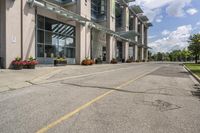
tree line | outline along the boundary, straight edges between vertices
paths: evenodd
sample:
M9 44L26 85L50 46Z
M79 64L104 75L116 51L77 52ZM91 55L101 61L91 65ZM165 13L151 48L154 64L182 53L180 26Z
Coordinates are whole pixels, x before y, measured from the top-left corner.
M195 35L191 35L188 40L189 45L188 48L186 48L182 50L172 50L174 51L163 53L165 52L159 52L155 54L149 53L149 59L152 61L184 61L182 62L191 61L195 61L195 63L198 63L198 61L200 58L200 34L193 34Z

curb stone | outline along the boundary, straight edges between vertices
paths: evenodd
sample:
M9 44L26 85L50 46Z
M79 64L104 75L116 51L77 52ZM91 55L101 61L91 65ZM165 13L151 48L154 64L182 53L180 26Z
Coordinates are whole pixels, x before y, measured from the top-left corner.
M183 64L183 67L196 79L200 84L200 78L195 74L188 68Z

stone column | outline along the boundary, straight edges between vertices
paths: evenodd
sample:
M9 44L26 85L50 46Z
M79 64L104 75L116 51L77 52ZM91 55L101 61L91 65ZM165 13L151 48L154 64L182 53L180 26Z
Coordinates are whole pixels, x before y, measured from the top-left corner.
M107 28L111 30L115 31L115 0L107 0ZM109 64L110 62L113 59L111 58L116 58L115 55L116 43L116 39L112 36L107 34L106 37L106 44L107 42L106 51L106 60Z
M135 61L138 60L138 47L135 43L135 45L134 48L135 46L134 51L135 51L134 54L135 54L134 57Z
M133 28L137 33L138 31L138 18L136 17L132 18L134 19L133 22L133 26L134 24ZM136 43L138 40L138 36L136 36L135 39Z
M146 55L146 59L144 60L148 61L148 55L149 57L148 52L148 47L145 52L147 53L145 53Z
M133 28L137 33L138 31L138 18L136 17L132 18L134 19L133 22ZM135 45L134 48L135 46L134 51L135 55L134 56L135 61L138 60L139 60L138 57L138 47L136 43ZM138 36L136 36L135 39L136 42L138 42Z
M141 42L143 46L144 44L144 35L145 37L144 32L144 25L145 24L141 23L141 32L140 30L141 38Z
M124 7L123 10L123 27L124 31L129 31L129 11L128 7ZM129 43L127 42L123 42L123 59L126 61L129 57L128 58L129 52L128 54L129 50Z
M148 40L148 28L145 27L144 34L144 45L147 46Z
M142 46L141 51L141 59L143 62L144 58L144 48Z
M140 23L140 27L139 31L140 33L140 37L139 44L142 45L142 46L139 51L139 52L140 58L139 56L140 59L138 60L142 60L140 61L144 60L144 47L143 49L144 43L144 25L141 21Z
M82 60L83 60L87 57L88 58L92 58L90 57L91 49L91 31L88 23L87 23L84 25L77 22L76 23L76 64L81 64ZM82 0L77 0L77 13L82 16L90 20L91 18L91 0L84 1Z

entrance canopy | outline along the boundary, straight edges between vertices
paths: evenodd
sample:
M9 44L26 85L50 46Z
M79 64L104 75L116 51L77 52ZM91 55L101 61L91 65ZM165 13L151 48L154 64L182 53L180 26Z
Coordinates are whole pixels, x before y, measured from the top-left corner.
M110 30L105 27L102 26L87 19L77 14L66 9L62 7L57 4L44 0L27 0L27 1L32 7L34 6L38 7L43 8L50 11L55 13L66 18L80 23L83 25L85 25L87 22L91 28L94 28L101 31L106 33L110 35L121 39L128 42L134 43L136 44L135 40L130 37L131 35L135 36L137 34L132 34L131 32L123 33L118 33L114 31Z
M130 31L129 31L125 32L127 31L118 32L119 35L124 37L127 38L134 39L135 37L141 35L133 30Z
M137 14L139 14L144 13L140 6L136 5L133 5L129 7Z

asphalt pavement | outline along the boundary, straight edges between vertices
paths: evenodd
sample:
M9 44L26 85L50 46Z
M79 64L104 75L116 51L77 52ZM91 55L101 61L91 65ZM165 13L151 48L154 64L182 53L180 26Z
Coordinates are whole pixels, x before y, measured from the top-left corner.
M43 80L36 80L32 81L32 85L19 89L0 93L0 133L41 133L45 132L52 133L200 133L200 86L196 80L192 78L188 72L178 63L132 63L130 64L108 65L104 65L96 67L86 67L79 69L70 70L64 69L55 74L48 77Z

